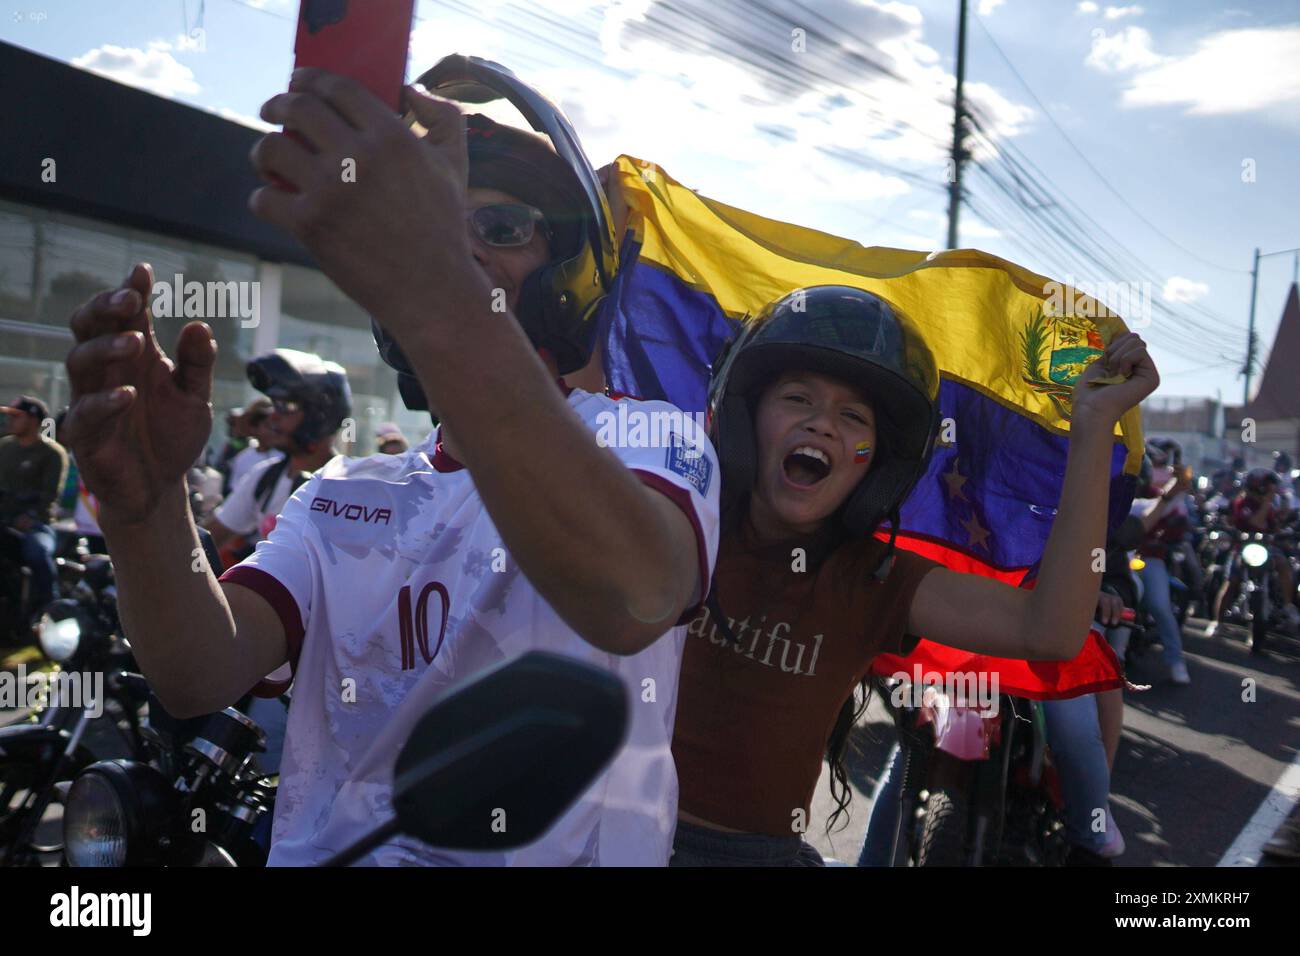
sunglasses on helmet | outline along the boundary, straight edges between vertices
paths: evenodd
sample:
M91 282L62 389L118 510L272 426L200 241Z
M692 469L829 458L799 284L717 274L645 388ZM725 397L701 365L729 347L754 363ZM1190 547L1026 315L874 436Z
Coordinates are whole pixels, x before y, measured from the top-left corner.
M551 232L540 209L521 203L491 203L468 211L467 218L477 236L487 245L506 248L523 246L531 241L539 223L544 236L551 241Z

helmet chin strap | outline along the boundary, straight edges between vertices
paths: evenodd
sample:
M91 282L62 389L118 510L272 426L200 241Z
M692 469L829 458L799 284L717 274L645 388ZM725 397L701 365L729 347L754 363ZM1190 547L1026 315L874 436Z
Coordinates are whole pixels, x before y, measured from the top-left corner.
M886 552L880 563L873 574L873 580L878 583L882 583L886 580L892 569L896 550L895 543L898 527L900 523L900 515L896 507L888 515L891 527Z

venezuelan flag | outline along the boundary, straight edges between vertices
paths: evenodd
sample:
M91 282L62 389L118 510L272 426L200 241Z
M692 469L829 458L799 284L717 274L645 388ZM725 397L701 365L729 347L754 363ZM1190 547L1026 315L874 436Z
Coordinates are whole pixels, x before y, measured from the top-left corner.
M1101 304L1004 260L972 249L928 253L873 247L768 219L701 197L653 164L622 155L611 170L611 194L617 212L627 212L618 275L600 316L599 336L609 385L617 391L671 401L686 412L704 412L711 361L744 321L769 302L800 287L828 284L854 285L889 299L917 322L940 366L943 427L928 471L904 505L898 544L961 571L986 575L1017 586L1031 586L1061 495L1068 445L1071 383L1125 325ZM997 672L1001 692L1037 698L1067 697L1121 685L1119 664L1109 646L1094 631L1077 658L1068 662L1025 662L982 657L922 640L907 660L883 655L874 666L878 673L909 672ZM1110 525L1121 521L1131 504L1143 447L1139 414L1135 408L1118 425L1111 463Z

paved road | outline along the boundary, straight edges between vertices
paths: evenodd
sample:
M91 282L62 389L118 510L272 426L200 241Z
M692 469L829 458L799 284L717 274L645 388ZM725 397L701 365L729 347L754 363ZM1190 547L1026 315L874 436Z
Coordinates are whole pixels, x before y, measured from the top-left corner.
M1127 695L1124 729L1112 779L1112 810L1128 847L1118 866L1215 866L1295 758L1300 742L1300 642L1275 636L1274 650L1261 659L1250 655L1237 628L1225 628L1223 637L1205 638L1203 621L1191 619L1183 640L1193 684L1184 688L1164 682L1157 651L1150 652L1134 666L1133 682L1154 684L1150 691ZM825 855L856 862L865 830L872 790L894 735L883 706L874 700L854 739L863 753L847 765L854 792L849 826L828 838L824 824L834 807L825 766L814 804L808 839ZM1255 701L1242 700L1246 681L1254 681Z

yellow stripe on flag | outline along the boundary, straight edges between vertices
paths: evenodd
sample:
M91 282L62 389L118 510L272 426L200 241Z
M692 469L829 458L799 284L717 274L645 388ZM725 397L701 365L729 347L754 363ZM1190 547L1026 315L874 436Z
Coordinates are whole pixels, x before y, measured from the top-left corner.
M701 196L675 181L657 165L624 155L616 163L619 191L627 208L627 224L641 244L640 261L663 268L693 289L709 293L728 316L741 320L799 287L833 284L851 285L881 295L909 315L918 325L945 376L961 382L1056 432L1068 432L1069 382L1095 354L1094 349L1128 330L1123 321L1094 299L998 257L973 249L929 253L863 245L815 230L767 219ZM1135 408L1126 413L1117 428L1128 450L1125 472L1137 474L1143 449L1140 412Z

